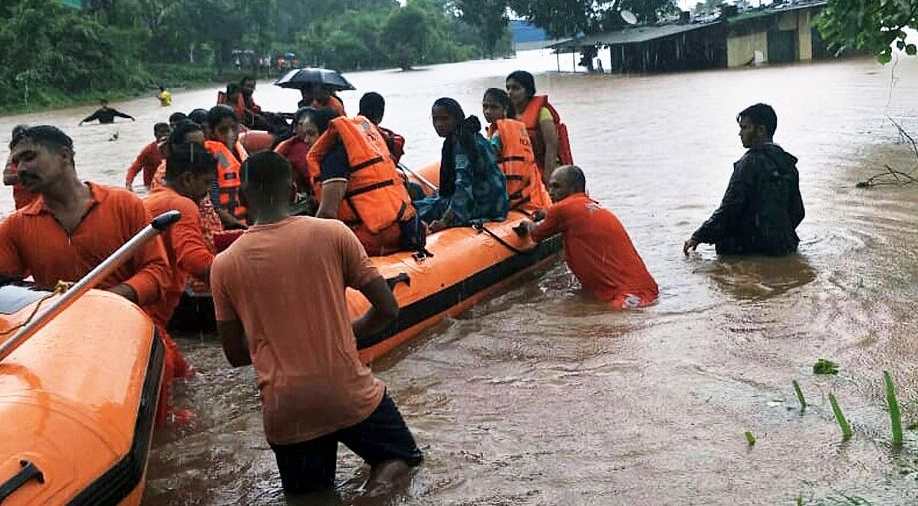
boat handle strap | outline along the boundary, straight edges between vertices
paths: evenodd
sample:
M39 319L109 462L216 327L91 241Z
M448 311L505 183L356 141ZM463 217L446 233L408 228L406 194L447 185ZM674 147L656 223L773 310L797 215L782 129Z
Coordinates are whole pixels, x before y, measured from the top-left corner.
M400 283L404 282L407 286L411 286L411 281L410 276L406 273L402 272L395 276L390 278L386 278L386 282L390 289L390 290L394 290L395 286Z

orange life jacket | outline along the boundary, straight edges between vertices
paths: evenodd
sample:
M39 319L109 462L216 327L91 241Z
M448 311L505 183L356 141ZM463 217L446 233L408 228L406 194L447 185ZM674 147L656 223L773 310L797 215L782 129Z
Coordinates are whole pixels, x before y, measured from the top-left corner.
M321 202L320 163L338 140L342 142L347 155L350 172L346 192L339 208L338 219L353 227L363 224L371 233L376 234L394 224L414 217L415 211L408 193L397 171L382 134L367 118L358 115L353 118L337 117L330 122L329 127L312 146L307 156L309 178L317 197Z
M241 175L240 171L241 163L233 153L222 142L209 140L204 142L205 148L218 160L217 173L217 182L219 193L219 201L215 203L218 207L225 209L239 219L244 219L246 215L246 208L242 206L239 200L239 188L241 184ZM242 156L248 156L241 144L237 142L236 151Z
M525 124L519 121L511 119L502 119L489 126L489 134L493 135L496 131L500 138L501 150L497 162L507 179L507 191L511 209L527 208L532 209L545 208L551 204L550 199L546 202L545 198L547 194L541 179Z
M558 112L548 101L547 95L532 96L523 113L519 119L525 124L528 131L536 161L540 171L544 172L545 162L544 158L545 144L539 125L539 115L542 108L547 108L551 114L558 134L558 159L562 165L574 164L567 129L565 124L561 122Z

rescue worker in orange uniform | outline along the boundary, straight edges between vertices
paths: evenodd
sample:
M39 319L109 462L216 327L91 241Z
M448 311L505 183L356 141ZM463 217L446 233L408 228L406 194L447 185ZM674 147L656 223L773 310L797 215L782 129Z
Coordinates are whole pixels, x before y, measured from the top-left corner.
M418 226L415 210L382 135L373 123L363 116L331 118L332 111L319 110L316 120L321 135L308 153L308 168L319 203L317 217L338 219L349 225L371 257L385 255L408 247L403 240L409 238L413 232L411 228Z
M483 114L488 123L488 136L498 155L497 163L507 178L507 193L511 210L530 212L548 208L552 203L537 166L525 124L512 118L514 113L508 93L495 87L485 91L482 103Z
M536 91L534 77L527 71L514 71L506 78L506 89L513 105L516 118L526 124L537 164L542 173L543 183L547 184L554 169L560 165L569 165L573 163L567 128L561 121L558 113L545 95L535 95Z

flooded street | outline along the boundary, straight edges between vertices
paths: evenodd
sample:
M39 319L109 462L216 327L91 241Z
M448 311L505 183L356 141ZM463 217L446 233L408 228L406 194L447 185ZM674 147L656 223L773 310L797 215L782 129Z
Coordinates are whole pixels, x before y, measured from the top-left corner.
M405 162L416 167L439 156L440 142L429 122L430 104L441 95L456 98L468 113L479 114L483 89L502 86L505 74L520 67L534 72L540 93L547 92L569 127L575 160L586 172L589 194L618 214L662 291L660 303L646 310L616 313L585 297L562 261L436 328L372 367L385 382L427 456L404 492L381 500L362 497L360 487L368 472L357 457L341 447L338 495L306 498L303 504L538 505L575 504L858 504L859 499L882 505L918 504L918 432L907 431L904 449L891 448L881 371L889 369L896 381L905 426L918 421L918 187L858 189L854 185L890 165L908 173L918 160L885 117L889 115L918 134L918 60L902 59L891 82L890 69L866 59L793 66L634 77L555 74L555 56L532 51L517 59L442 65L410 72L386 71L347 74L359 91L342 94L349 113L355 113L361 92L378 91L387 98L385 125L407 137ZM264 438L253 370L230 369L214 336L193 335L178 339L200 374L179 389L176 403L198 413L193 426L158 432L148 469L147 504L284 504L274 458ZM741 149L735 113L760 100L774 106L779 117L775 141L800 159L798 167L807 216L799 230L800 254L782 259L717 260L711 245L685 259L681 244L716 207ZM95 106L0 119L3 159L10 129L17 123L53 123L74 136L78 171L85 178L121 186L126 168L152 135L152 125L172 112L213 105L216 90L178 92L169 110L152 97L111 105L138 118L136 123L75 127ZM255 97L265 110L292 110L298 94L260 82ZM852 425L855 437L843 443L826 396L833 392ZM820 357L840 364L838 376L814 376L811 365ZM791 381L798 380L810 406L801 414ZM13 208L9 190L0 192L0 215ZM742 434L753 432L758 442L750 448Z

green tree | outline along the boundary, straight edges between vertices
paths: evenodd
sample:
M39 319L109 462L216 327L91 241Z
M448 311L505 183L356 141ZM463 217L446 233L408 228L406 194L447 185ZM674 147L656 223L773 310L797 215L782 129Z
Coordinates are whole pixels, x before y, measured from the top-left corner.
M392 12L387 20L383 30L383 36L392 49L397 65L401 68L406 70L411 69L412 65L422 62L428 51L435 34L430 24L435 20L429 18L427 12L415 2L409 2L408 4Z
M568 37L582 33L587 34L608 31L625 25L619 14L621 10L629 10L635 14L640 23L653 23L663 15L677 10L675 0L615 0L611 2L600 2L593 0L509 0L510 7L518 14L548 32L553 37Z
M830 0L817 21L817 26L825 40L834 48L840 51L847 49L863 50L875 55L881 63L889 63L892 58L893 47L910 55L918 54L918 49L914 44L906 43L906 28L918 29L918 0Z
M467 24L477 28L482 41L483 49L488 56L493 58L498 42L506 33L509 20L507 0L457 0L455 6L459 13L460 19Z

